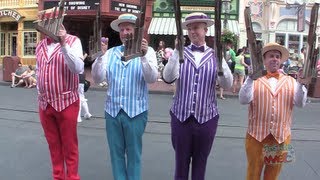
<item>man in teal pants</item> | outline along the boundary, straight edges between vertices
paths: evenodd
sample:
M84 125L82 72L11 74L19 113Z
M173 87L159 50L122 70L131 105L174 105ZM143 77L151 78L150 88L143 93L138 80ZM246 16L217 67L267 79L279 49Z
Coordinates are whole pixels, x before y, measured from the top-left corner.
M143 56L131 59L127 61L120 61L124 51L124 45L118 46L108 49L108 40L102 43L102 56L97 58L92 67L92 75L95 82L98 83L105 81L108 83L107 95L105 109L106 127L108 143L110 151L114 180L141 180L141 164L142 142L142 136L146 127L148 112L148 94L147 83L154 83L157 79L158 71L155 51L150 47L148 47L148 42L143 38L141 45ZM112 29L119 32L123 45L128 33L134 33L134 28L137 17L132 14L122 14L115 20L111 24Z

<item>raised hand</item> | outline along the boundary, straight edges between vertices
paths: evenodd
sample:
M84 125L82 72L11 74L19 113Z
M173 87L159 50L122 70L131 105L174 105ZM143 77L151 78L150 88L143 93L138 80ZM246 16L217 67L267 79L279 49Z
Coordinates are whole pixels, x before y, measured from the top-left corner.
M66 42L65 39L66 39L66 35L67 35L65 27L64 27L62 23L60 26L60 28L57 35L58 35L58 36L60 40L60 42L59 42L61 46L64 46Z
M141 48L142 54L143 52L143 56L146 55L146 54L148 50L148 43L146 39L142 39Z
M108 43L109 39L104 37L102 37L101 40L101 48L102 54L105 54L108 48Z

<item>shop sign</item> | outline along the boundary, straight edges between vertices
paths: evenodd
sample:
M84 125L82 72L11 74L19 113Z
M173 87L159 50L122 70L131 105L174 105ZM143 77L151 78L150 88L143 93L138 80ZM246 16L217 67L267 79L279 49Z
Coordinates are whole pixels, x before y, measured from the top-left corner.
M0 12L0 17L11 17L15 19L17 21L19 21L22 17L17 11L10 9L1 9Z
M65 1L65 5L64 3L65 9L66 11L71 10L82 10L80 11L87 10L95 10L96 8L96 4L99 4L100 2L100 0L72 0L68 1ZM49 9L54 7L58 7L60 1L45 1L44 4L44 9Z
M131 3L124 2L112 1L111 4L111 10L113 11L117 11L123 13L140 13L140 5L138 5Z

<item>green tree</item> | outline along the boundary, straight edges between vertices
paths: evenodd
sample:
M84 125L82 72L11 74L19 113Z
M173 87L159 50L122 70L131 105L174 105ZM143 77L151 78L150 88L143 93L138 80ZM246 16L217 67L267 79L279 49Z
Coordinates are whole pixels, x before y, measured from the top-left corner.
M237 43L238 38L234 33L229 30L225 29L225 31L224 29L221 36L221 40L223 44L230 43L232 43L234 45L238 44Z

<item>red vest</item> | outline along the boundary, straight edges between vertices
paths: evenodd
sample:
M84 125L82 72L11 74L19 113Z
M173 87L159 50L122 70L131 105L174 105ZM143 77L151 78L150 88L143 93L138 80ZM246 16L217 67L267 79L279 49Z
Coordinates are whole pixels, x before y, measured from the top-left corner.
M64 62L64 57L61 51L61 45L56 46L53 52L49 58L47 52L47 47L46 38L45 40L40 41L36 49L37 76L38 98L39 105L41 109L45 110L47 105L50 104L55 110L59 112L63 110L73 103L79 98L78 91L78 85L79 83L78 74L72 73ZM71 47L77 38L77 36L67 35L66 39L66 43Z

